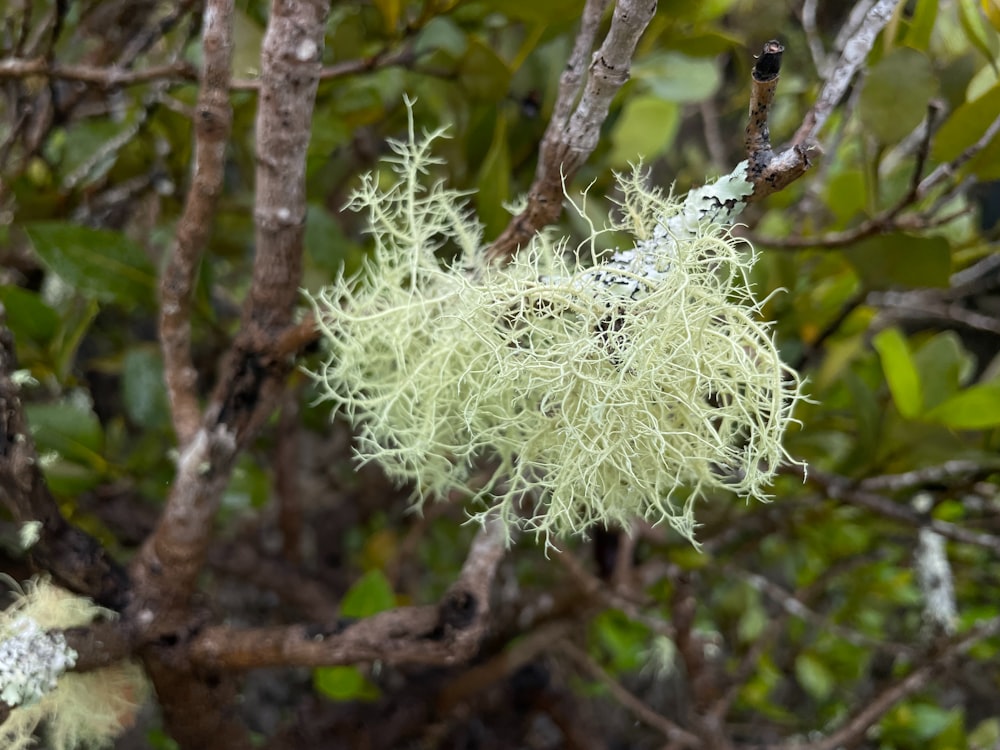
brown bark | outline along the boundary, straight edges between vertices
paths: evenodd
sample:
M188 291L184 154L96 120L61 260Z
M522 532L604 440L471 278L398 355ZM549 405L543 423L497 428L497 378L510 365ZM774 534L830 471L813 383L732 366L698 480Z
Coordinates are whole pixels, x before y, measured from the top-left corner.
M197 374L191 358L191 301L197 269L212 228L216 204L222 188L226 149L232 126L232 110L228 93L233 49L231 21L233 10L232 0L216 0L208 4L204 19L202 44L204 61L194 122L195 146L193 177L160 288L160 340L164 358L164 373L171 404L170 410L179 445L186 446L194 436L201 418L197 394Z
M541 229L557 220L562 210L564 183L572 179L597 145L602 124L607 116L612 99L629 78L632 57L638 41L656 10L656 0L620 0L616 3L610 28L601 46L588 61L607 0L588 0L584 10L581 25L570 60L560 80L558 101L540 147L538 164L525 209L514 218L486 251L489 259L495 262L506 262Z
M118 610L124 606L128 587L125 571L92 536L68 523L61 513L45 482L19 395L19 389L11 377L18 367L12 334L6 326L4 309L0 304L0 499L18 523L41 522L40 539L29 551L29 559L36 570L48 572L64 587L90 597L103 606Z

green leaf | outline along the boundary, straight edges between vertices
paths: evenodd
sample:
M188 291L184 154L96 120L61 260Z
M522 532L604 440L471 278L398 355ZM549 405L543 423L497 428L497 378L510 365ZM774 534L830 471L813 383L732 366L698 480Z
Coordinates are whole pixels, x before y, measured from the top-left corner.
M819 701L824 700L830 696L835 685L835 676L825 664L812 654L805 652L798 655L794 665L796 678L800 684L812 698Z
M913 418L921 413L923 406L923 399L920 378L907 341L898 329L892 328L882 331L874 337L873 344L880 357L887 382L897 408L904 417Z
M79 402L75 399L67 399L61 403L38 404L26 404L26 412L39 454L53 451L69 461L100 470L106 470L106 463L102 455L104 442L103 430L97 417L90 407Z
M743 612L739 619L737 627L737 632L740 642L744 643L748 643L756 639L764 630L769 621L768 615L759 601L753 600L750 604Z
M1000 744L1000 718L990 718L982 721L968 734L968 741L970 750L995 750Z
M970 160L967 166L967 171L981 182L1000 180L1000 136L993 140Z
M966 430L988 429L1000 426L1000 381L990 381L966 389L933 408L925 415L928 420L934 421L953 429Z
M734 5L734 0L665 0L659 4L659 13L667 15L670 19L678 19L688 21L709 21L717 18L729 10Z
M909 21L909 26L905 38L905 45L924 51L928 49L938 10L939 0L917 0L912 16Z
M920 740L929 740L944 731L952 722L957 712L960 716L961 710L947 709L927 704L918 704L912 708L912 720L911 729Z
M94 119L82 123L65 131L58 132L46 147L46 152L51 156L57 155L53 161L57 164L60 180L64 180L72 175L75 185L81 187L87 186L106 174L113 164L118 154L119 149L108 149L108 144L122 132L122 124L106 119Z
M991 25L996 31L1000 31L1000 0L981 0L981 4L984 14Z
M580 8L579 0L546 0L542 3L537 0L486 0L485 6L511 19L543 24L547 25L565 21L575 20L579 18Z
M138 305L151 306L156 298L156 281L152 265L141 248L119 232L89 228L66 222L41 222L25 225L24 228L45 265L85 296L104 302L115 302L125 307Z
M702 101L714 95L717 91L721 82L721 77L716 59L697 58L673 52L648 55L633 65L632 78L642 83L644 90L662 99L679 103Z
M394 35L398 27L402 8L401 0L373 0L373 3L381 15L385 32L390 35Z
M416 40L415 51L418 55L439 51L445 52L454 58L459 58L464 54L468 46L468 37L459 25L451 18L439 16L432 19L422 30Z
M671 50L693 57L714 57L743 48L742 40L738 37L716 29L710 30L700 33L692 33L689 27L680 29L678 33L672 35L669 41L669 46Z
M879 427L879 412L875 391L853 370L847 370L842 376L843 383L850 395L850 408L855 420L853 435L851 456L847 463L851 466L864 465L875 453Z
M134 348L126 354L122 371L122 390L125 409L129 417L136 425L149 429L163 429L170 425L167 394L164 382L162 359L158 350L150 348Z
M509 199L511 164L507 135L507 117L500 111L496 119L491 145L482 163L477 181L478 193L476 198L479 219L484 223L487 238L497 237L511 218L510 214L504 207L504 203Z
M260 58L264 35L264 30L260 24L240 9L235 9L233 13L233 52L232 69L234 77L254 77L260 73Z
M971 373L974 362L973 358L964 348L958 335L952 331L946 331L934 336L920 347L915 354L914 359L923 387L924 409L931 409L956 394Z
M259 462L245 453L240 459L223 494L222 501L223 519L244 513L252 509L260 509L266 504L271 492L272 486L271 478Z
M853 169L840 172L829 180L825 190L825 205L835 216L842 226L859 213L863 211L867 203L867 182L864 175L860 169Z
M959 106L941 126L935 135L932 147L932 155L935 160L943 162L954 160L967 148L976 142L1000 113L1000 84L997 84L980 96Z
M61 381L65 380L72 369L79 348L91 325L99 312L100 305L96 300L79 298L70 301L71 311L63 316L63 323L64 329L57 342L55 354L57 375Z
M378 689L357 667L349 666L333 666L331 667L320 667L313 670L313 685L317 692L332 700L339 701L347 701L358 700L369 701L377 699L380 694Z
M620 673L634 671L643 665L643 653L650 640L650 633L647 627L628 618L621 610L610 609L604 611L593 620L591 630L596 643L607 656L613 671Z
M492 48L479 39L470 37L468 49L458 65L459 81L466 93L474 100L491 101L500 101L508 94L511 72L507 65Z
M740 697L750 707L764 715L779 721L788 721L792 716L788 711L777 705L777 701L771 699L771 695L775 688L784 681L784 676L765 652L759 660L753 674L740 691Z
M44 346L55 336L59 329L60 319L56 311L43 302L37 293L14 286L0 286L0 300L6 311L7 324L17 340L22 342L25 337L39 345Z
M151 729L146 734L146 738L153 750L180 750L180 745L170 737L162 729Z
M389 582L380 570L372 570L365 574L351 586L340 603L340 614L345 617L363 618L390 609L395 605L395 595Z
M902 233L895 233L870 237L854 244L843 251L845 255L858 272L867 287L877 289L896 286L915 287L948 287L951 270L951 250L948 240L939 236L919 236Z
M967 38L974 48L978 50L996 70L995 60L998 48L997 35L987 28L982 14L975 0L959 0L958 5L960 23Z
M895 143L913 131L925 117L929 101L937 93L938 83L929 59L922 52L906 47L901 47L894 50L871 68L866 76L860 98L860 113L861 121L867 132L873 135L882 143Z
M304 238L304 248L309 261L327 274L321 283L327 283L338 274L342 272L348 277L360 268L365 251L356 242L345 235L339 222L324 207L311 203L307 208L307 220Z
M637 96L627 100L612 134L612 147L608 159L609 166L620 168L644 158L650 159L662 153L673 141L677 133L680 121L679 108L675 103L664 100L656 96Z

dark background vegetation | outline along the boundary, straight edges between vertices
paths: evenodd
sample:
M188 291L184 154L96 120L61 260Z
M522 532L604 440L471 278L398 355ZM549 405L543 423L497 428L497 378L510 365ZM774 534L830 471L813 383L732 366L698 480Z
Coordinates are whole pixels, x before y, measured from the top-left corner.
M802 406L787 448L810 468L784 470L769 505L720 496L698 508L700 552L663 528L636 523L628 535L600 528L549 553L526 538L502 556L488 580L489 614L472 644L423 656L412 637L396 651L373 615L425 604L458 633L466 616L453 594L475 536L457 499L408 513L410 492L351 462L350 428L331 420L298 367L315 364L317 343L263 297L252 265L262 241L259 163L259 114L261 49L271 9L263 0L235 3L232 81L221 81L232 115L212 211L193 225L204 234L189 310L197 402L235 431L237 446L204 502L205 562L177 574L178 588L147 586L152 533L178 480L178 416L165 387L158 288L183 224L203 106L201 2L4 0L0 39L0 296L17 352L21 399L46 482L26 493L9 466L0 477L4 523L43 519L49 533L32 556L0 551L0 569L21 580L39 571L124 613L123 628L145 603L159 614L155 632L130 630L124 652L144 660L160 697L119 746L382 748L628 748L719 747L996 748L1000 742L1000 458L1000 265L994 252L1000 171L997 5L992 0L900 2L821 134L812 169L799 181L749 208L739 231L762 252L754 277L766 306L786 361L802 370L812 402ZM378 168L387 139L405 134L404 93L414 98L418 128L450 125L440 177L468 190L492 240L511 220L504 203L527 192L583 8L572 0L371 1L334 3L322 32L322 62L304 165L303 275L286 286L317 290L343 269L356 270L369 247L361 217L341 210L360 173ZM593 153L567 189L591 188L587 208L600 224L615 171L642 157L655 181L684 192L741 161L753 54L774 37L787 49L770 128L776 145L792 137L848 39L859 8L843 2L661 1L635 52L630 80L615 97ZM221 667L197 649L206 628L307 627L333 634L348 618L373 622L371 642L348 643L340 656L269 657ZM918 577L919 564L940 537L947 555L935 581ZM223 391L250 373L261 390ZM561 231L581 235L580 217L565 216ZM220 721L192 721L195 707ZM269 191L288 173L275 167Z

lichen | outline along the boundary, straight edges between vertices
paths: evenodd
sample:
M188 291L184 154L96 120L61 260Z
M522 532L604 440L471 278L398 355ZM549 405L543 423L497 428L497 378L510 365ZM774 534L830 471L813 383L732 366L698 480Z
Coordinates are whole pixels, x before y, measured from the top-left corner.
M605 227L592 227L589 239L577 247L543 232L505 268L486 263L481 229L461 193L426 177L437 162L431 147L440 130L418 139L412 125L408 141L392 142L394 179L387 183L367 174L349 206L368 213L375 247L370 260L356 277L343 277L311 298L328 355L314 375L322 395L357 427L357 454L363 462L376 462L393 478L416 485L416 504L458 491L476 494L476 519L495 509L511 528L525 528L545 538L585 532L595 522L624 525L634 516L669 524L693 542L695 501L718 489L762 499L777 466L788 458L780 443L799 393L799 377L782 363L747 278L755 256L745 243L737 243L706 207L726 207L724 219L731 220L743 191L727 177L721 199L702 187L695 205L646 186L639 171L618 177L624 197L606 227L633 235L635 245L602 264L594 242ZM455 253L452 262L439 259L441 249Z
M31 637L31 646L50 645L15 664L7 664L0 675L4 699L12 708L9 717L0 727L0 746L9 750L21 750L31 747L40 724L44 728L45 746L57 750L105 747L132 722L148 691L142 670L136 663L126 661L85 673L66 672L75 663L76 653L67 648L63 635L50 631L86 625L99 617L112 617L113 613L56 586L45 578L26 583L22 592L8 608L0 613L0 648L16 653L26 637ZM19 700L9 701L17 691ZM40 654L52 656L41 661Z

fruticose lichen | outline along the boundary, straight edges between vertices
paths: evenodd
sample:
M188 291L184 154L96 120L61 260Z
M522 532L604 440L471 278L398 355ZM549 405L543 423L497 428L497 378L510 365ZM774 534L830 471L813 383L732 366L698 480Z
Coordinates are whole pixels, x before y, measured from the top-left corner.
M646 186L639 171L618 178L623 197L607 228L631 234L635 245L602 263L594 242L604 228L592 227L590 239L577 246L543 232L506 267L486 263L481 227L470 213L465 195L427 177L436 160L430 147L441 130L417 139L412 124L407 142L392 142L394 178L387 184L369 173L348 206L368 213L375 246L370 260L357 276L339 279L311 299L329 352L315 374L321 394L357 427L357 456L380 465L394 479L415 483L418 501L472 491L480 502L475 517L497 511L510 529L523 527L545 538L584 532L593 523L626 525L634 516L669 524L693 542L695 500L719 489L761 499L776 467L787 458L780 442L799 394L799 377L782 363L748 280L754 252L731 237L727 228L751 188L739 171L682 199ZM456 253L452 261L441 261L441 250Z
M136 663L123 662L85 673L66 672L75 664L77 654L67 646L63 635L49 631L87 625L96 618L114 615L83 597L77 596L54 585L47 578L26 583L23 591L8 608L0 612L0 694L11 709L10 714L0 727L0 746L7 750L23 750L33 746L36 729L43 725L44 746L53 750L70 750L81 747L97 748L106 746L131 723L148 690L142 670Z

